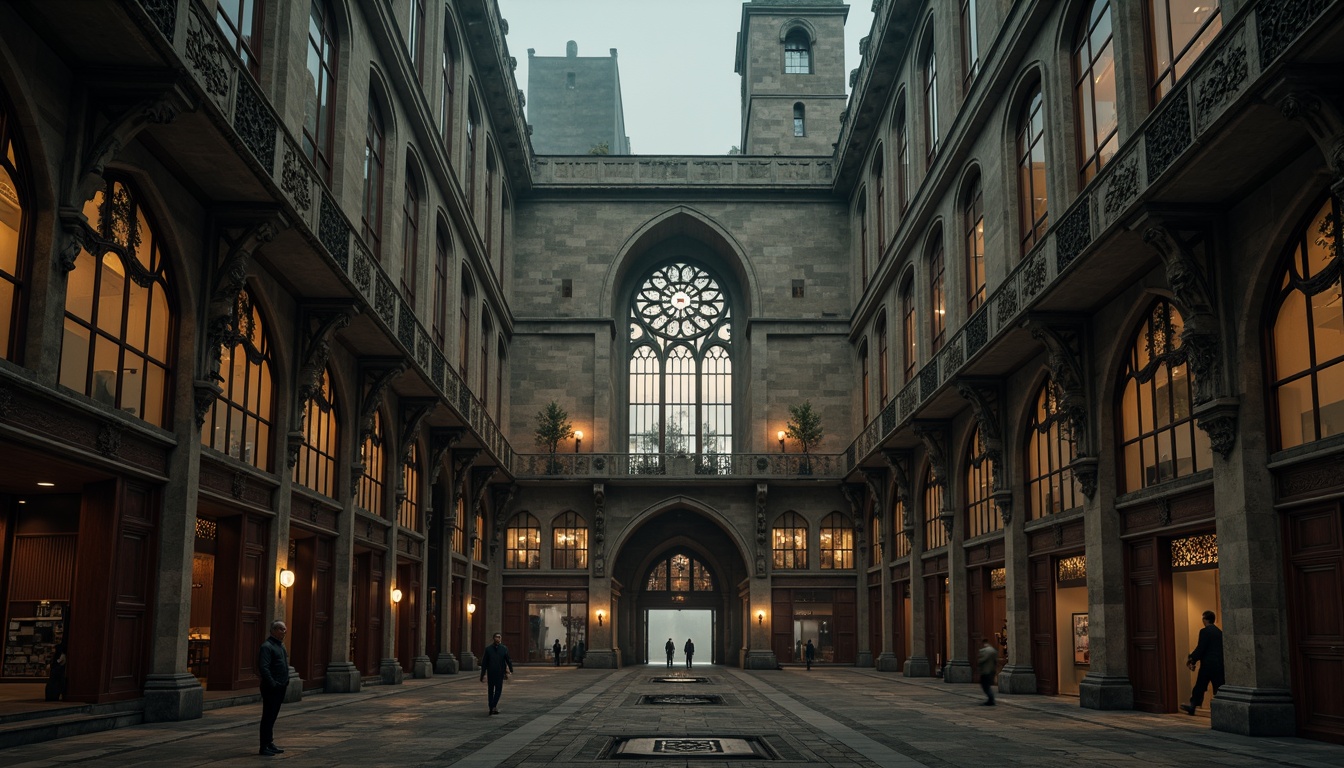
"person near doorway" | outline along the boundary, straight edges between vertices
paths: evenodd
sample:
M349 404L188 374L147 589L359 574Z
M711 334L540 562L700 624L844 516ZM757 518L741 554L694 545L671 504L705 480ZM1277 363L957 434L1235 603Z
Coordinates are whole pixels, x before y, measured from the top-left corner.
M668 668L672 668L675 651L675 645L671 637L668 639L665 645L665 649Z
M551 648L555 667L556 666L560 666L561 662L562 648L559 640L555 639Z
M998 660L998 652L988 638L982 638L982 646L978 653L978 668L981 686L987 698L982 704L988 706L995 706L995 700L992 686Z
M502 692L503 684L513 671L513 666L506 646L501 643L501 633L494 633L493 638L493 643L486 648L481 661L480 681L487 682L488 707L490 715L498 714L497 706Z
M806 669L810 670L815 659L815 652L816 650L811 639L808 639L804 648L804 656L806 664Z
M1215 696L1225 681L1222 631L1215 624L1216 616L1213 611L1207 610L1202 613L1203 628L1199 631L1197 646L1189 655L1187 661L1187 669L1194 671L1198 662L1198 672L1189 703L1180 705L1180 709L1191 715L1201 706L1206 691L1211 684Z
M695 651L695 646L692 640L689 637L683 648L686 659L686 667L689 669L692 665L692 658Z
M262 705L259 739L260 745L259 754L269 756L280 754L285 751L274 744L273 731L288 685L288 662L283 640L287 632L287 624L280 619L271 624L270 634L259 649L257 665L260 682Z
M66 644L63 640L55 645L50 666L49 679L45 687L45 700L49 702L64 700L67 692L67 665L68 661Z
M583 668L583 662L586 651L586 644L581 638L572 648L572 658L579 668Z

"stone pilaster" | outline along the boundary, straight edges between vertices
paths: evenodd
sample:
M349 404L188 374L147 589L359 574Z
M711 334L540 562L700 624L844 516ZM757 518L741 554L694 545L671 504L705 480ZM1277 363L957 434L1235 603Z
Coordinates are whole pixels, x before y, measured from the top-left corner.
M1025 504L1014 501L1007 505L999 505L1004 519L1004 532L1006 583L1005 589L1006 625L1008 662L998 674L998 689L1000 694L1037 694L1037 680L1031 657L1029 555L1029 548L1024 526L1028 511ZM1020 491L1020 486L1015 481L1014 486Z

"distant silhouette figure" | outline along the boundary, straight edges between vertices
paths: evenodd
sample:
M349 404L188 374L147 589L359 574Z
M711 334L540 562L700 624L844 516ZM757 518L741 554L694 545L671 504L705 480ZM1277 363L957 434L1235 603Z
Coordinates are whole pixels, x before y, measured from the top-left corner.
M806 663L806 669L810 670L813 662L815 659L815 647L810 638L806 643L804 650L804 655Z
M692 658L695 651L695 647L693 642L689 637L683 649L686 657L686 667L689 669L692 665Z
M668 639L665 645L665 649L667 661L667 667L672 669L675 650L675 645L671 637Z
M552 648L551 648L555 666L560 666L561 662L562 647L559 640L557 638L553 643Z

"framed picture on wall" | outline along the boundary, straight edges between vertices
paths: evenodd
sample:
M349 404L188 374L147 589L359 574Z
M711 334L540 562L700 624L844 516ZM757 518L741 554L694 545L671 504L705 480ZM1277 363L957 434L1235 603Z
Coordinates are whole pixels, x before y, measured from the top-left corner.
M1075 664L1085 665L1090 663L1090 652L1088 622L1088 613L1072 613L1072 628Z

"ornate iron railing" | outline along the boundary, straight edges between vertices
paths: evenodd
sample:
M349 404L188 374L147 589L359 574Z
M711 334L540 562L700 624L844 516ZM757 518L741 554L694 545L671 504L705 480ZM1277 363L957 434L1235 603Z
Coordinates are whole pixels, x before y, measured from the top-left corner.
M551 477L601 478L644 477L751 479L839 479L844 475L847 463L843 454L752 453L748 454L682 454L557 453L553 454L514 454L513 459L514 477L533 479Z

